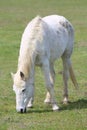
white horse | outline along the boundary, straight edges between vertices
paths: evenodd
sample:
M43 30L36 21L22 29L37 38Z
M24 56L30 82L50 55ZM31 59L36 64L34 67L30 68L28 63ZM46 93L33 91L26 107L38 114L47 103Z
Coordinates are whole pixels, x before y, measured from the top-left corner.
M34 95L34 81L35 65L39 65L42 69L44 74L46 86L47 88L47 93L46 98L44 102L47 103L51 103L52 105L52 109L54 110L58 110L59 108L56 102L54 94L54 81L55 77L54 66L54 61L59 58L61 57L63 61L63 71L64 91L64 98L63 102L66 103L68 102L68 88L67 81L68 83L69 74L75 86L77 86L77 83L74 75L70 58L73 50L74 38L74 32L73 28L71 24L67 19L62 16L54 15L50 15L52 16L47 16L43 18L42 18L38 16L36 17L30 22L29 23L25 29L21 40L20 52L18 62L18 68L16 74L13 74L12 72L13 82L13 90L15 91L16 95L16 107L17 111L22 113L25 112L27 107L31 107L33 105Z

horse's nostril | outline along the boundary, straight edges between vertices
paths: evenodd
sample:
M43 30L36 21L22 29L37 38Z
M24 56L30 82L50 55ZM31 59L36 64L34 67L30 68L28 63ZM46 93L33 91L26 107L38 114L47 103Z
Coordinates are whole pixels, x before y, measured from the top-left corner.
M20 112L23 113L23 109L20 109Z
M25 109L21 108L20 111L20 113L26 113L26 107Z

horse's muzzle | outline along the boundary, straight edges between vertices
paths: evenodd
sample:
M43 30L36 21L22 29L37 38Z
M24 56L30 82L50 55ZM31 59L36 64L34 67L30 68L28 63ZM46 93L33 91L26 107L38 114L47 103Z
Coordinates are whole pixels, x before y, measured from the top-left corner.
M22 113L26 113L26 108L23 109L22 107L19 111L18 109L17 112Z
M20 109L20 113L26 113L26 108L24 109Z

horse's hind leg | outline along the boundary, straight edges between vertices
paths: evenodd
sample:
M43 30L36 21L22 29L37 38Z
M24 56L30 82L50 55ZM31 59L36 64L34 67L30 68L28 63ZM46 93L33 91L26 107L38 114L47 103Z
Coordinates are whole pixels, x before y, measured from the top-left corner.
M54 87L55 74L54 67L54 65L53 64L50 64L50 79ZM48 91L46 95L46 99L44 101L45 103L50 104L51 102L51 97L49 91Z
M69 72L69 66L70 58L68 58L64 56L62 57L63 63L63 76L64 88L64 92L63 97L64 95L63 103L66 104L68 103L68 86Z
M56 103L54 93L53 81L52 81L50 73L50 65L48 59L45 59L43 64L43 68L45 80L48 93L47 94L47 99L49 97L50 100L52 105L52 109L54 110L58 110L59 108Z

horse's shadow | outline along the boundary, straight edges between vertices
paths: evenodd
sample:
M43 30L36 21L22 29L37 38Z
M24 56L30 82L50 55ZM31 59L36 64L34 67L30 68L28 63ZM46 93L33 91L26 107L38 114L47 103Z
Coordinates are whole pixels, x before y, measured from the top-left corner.
M79 99L79 100L72 102L70 102L66 105L62 104L64 105L61 105L59 112L67 110L79 109L78 110L87 108L87 100L85 99ZM52 112L52 109L48 109L44 108L46 109L31 109L27 112L30 113L45 113Z
M60 109L61 111L66 110L71 110L76 109L80 110L78 109L83 109L87 108L87 100L85 99L79 99L79 100L72 102L71 102L66 105L62 105L62 107Z

